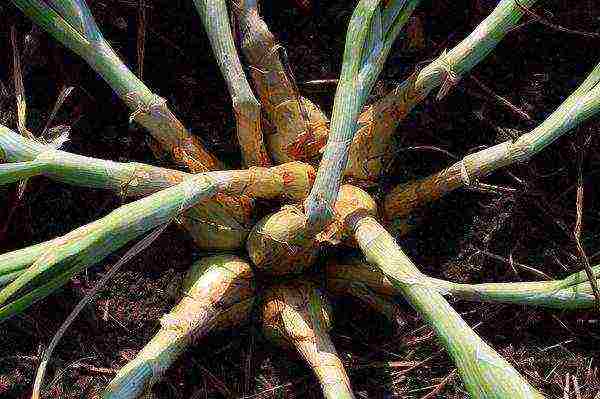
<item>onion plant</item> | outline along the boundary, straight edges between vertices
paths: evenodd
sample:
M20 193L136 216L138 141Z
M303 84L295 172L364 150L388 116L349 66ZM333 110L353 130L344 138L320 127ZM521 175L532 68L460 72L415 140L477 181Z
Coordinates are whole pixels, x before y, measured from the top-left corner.
M600 266L552 282L459 284L423 275L378 220L402 220L416 207L512 163L526 161L564 134L596 114L600 104L600 65L540 126L516 140L496 145L471 155L434 176L396 188L380 204L354 184L370 188L386 161L370 162L373 157L389 151L390 138L398 123L437 87L439 100L516 26L524 12L536 0L502 0L493 11L466 39L411 75L388 95L363 110L397 36L420 2L416 0L359 0L348 27L340 77L335 96L330 132L326 114L299 93L277 40L259 15L256 1L194 0L232 99L243 162L248 169L228 170L182 125L165 103L124 65L102 34L84 0L12 0L15 5L62 44L83 58L116 92L132 112L131 117L147 129L172 156L176 166L186 166L191 173L134 162L117 162L74 154L20 135L0 125L0 186L28 179L45 178L77 186L109 190L131 201L100 218L59 237L0 255L0 322L25 311L27 307L63 286L74 276L154 229L176 220L187 229L200 249L245 250L243 257L221 253L197 261L189 272L181 302L161 319L161 327L152 340L109 382L104 398L134 398L148 393L164 372L188 346L215 329L237 327L249 320L253 304L258 303L262 330L275 343L297 351L312 370L327 398L353 398L350 379L328 335L331 317L325 293L303 273L317 262L325 245L359 247L367 261L334 261L327 267L325 288L331 293L348 292L393 319L398 308L389 298L400 293L432 328L457 367L468 391L474 398L538 398L543 397L516 369L478 336L443 297L449 295L471 301L516 303L562 309L581 309L593 306L590 279L600 274ZM239 29L240 46L254 87L247 81L228 19L233 16ZM260 199L269 209L261 212L253 200ZM255 289L258 276L267 286L264 291ZM269 123L262 124L261 109ZM318 172L309 164L320 162Z
M346 39L342 68L334 102L330 134L322 158L314 185L305 203L305 207L309 225L317 232L323 229L333 218L333 208L347 162L349 148L354 136L359 114L383 66L394 40L419 2L418 0L394 0L386 2L375 0L361 0L357 6L350 21Z
M163 147L177 165L186 167L193 173L219 169L223 167L222 163L202 145L201 141L197 136L190 133L170 109L165 100L150 89L125 65L102 34L84 0L14 0L14 4L36 23L65 46L84 59L110 86L114 91L131 110L131 119L141 124ZM212 241L220 241L218 248L241 246L248 231L247 226L250 222L248 212L253 204L246 199L219 197L205 209L196 208L194 218L201 220L213 220L206 224L184 222L193 235L206 238L205 242ZM238 84L244 75L239 75L231 87L235 104L245 104L252 101L243 82ZM219 48L219 43L227 43L227 31L218 29L214 24L206 26L210 37L218 37L213 40L215 48ZM246 114L246 106L240 114L240 134L250 146L254 141L248 137L252 134L258 134L258 130L253 128L243 129L247 122L242 116ZM234 54L228 48L222 50L235 60ZM248 148L246 152L258 154L253 148ZM259 143L256 142L256 150L260 149ZM237 69L225 74L237 73ZM214 19L205 19L208 23ZM224 17L220 11L219 16Z

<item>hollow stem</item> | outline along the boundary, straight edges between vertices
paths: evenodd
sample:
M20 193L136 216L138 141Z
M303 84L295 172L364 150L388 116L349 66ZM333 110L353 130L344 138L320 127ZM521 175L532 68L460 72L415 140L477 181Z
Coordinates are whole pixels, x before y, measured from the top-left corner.
M567 310L592 308L594 304L594 295L585 271L579 271L561 280L528 282L465 284L452 282L426 276L426 284L432 289L443 295L469 301L488 302L496 302L538 306ZM397 290L389 279L376 268L356 258L350 258L343 261L330 262L327 267L327 284L337 293L348 292L352 293L355 289L352 285L362 284L375 293L389 297L397 294ZM593 267L594 275L600 275L600 265Z
M102 395L103 399L134 399L140 397L145 393L150 393L152 387L185 349L212 331L237 326L249 320L255 296L251 267L247 261L232 255L219 255L201 259L193 265L187 276L181 301L167 314L161 318L161 327L148 344L129 362L119 370Z
M84 187L110 189L126 196L137 197L144 196L172 186L194 177L192 174L173 169L163 168L141 163L133 162L122 163L74 154L66 151L58 150L26 138L0 124L0 159L8 163L0 164L0 184L7 184L15 181L22 177L18 172L20 170L29 176L42 175L57 181ZM273 196L289 201L300 201L306 197L314 176L314 169L309 165L299 162L292 162L270 168L260 167L253 167L238 173L245 182L252 185L247 191L248 196L256 194L261 197L266 198ZM35 165L28 169L22 165Z
M550 116L534 129L515 140L510 140L466 156L460 161L438 173L422 179L395 187L385 198L383 211L386 219L402 225L404 219L418 206L437 199L449 192L461 187L468 186L479 178L490 174L500 168L514 164L527 161L563 135L598 113L600 108L600 65L599 63L585 80Z
M349 23L341 73L336 92L331 123L331 130L317 174L317 178L305 205L309 225L316 233L322 230L333 218L333 209L347 162L349 149L356 131L358 116L383 66L392 45L400 29L406 22L419 1L394 0L384 3L377 0L361 0L357 6Z
M65 46L80 56L101 76L132 111L131 117L147 129L150 134L157 140L179 165L186 166L193 172L202 172L222 168L221 163L207 151L197 138L190 133L170 110L165 100L152 92L121 60L104 38L84 0L69 1L65 0L13 0L14 4L26 15Z
M261 123L261 114L260 105L252 92L241 65L233 39L225 0L194 0L195 5L201 17L210 40L215 57L227 84L232 99L237 125L237 135L241 149L243 161L246 166L269 166L271 163L265 148Z
M241 38L241 48L250 65L250 74L266 115L274 130L265 136L269 152L276 164L295 160L310 161L320 156L319 152L327 139L327 119L317 106L300 96L289 67L282 58L283 49L258 13L256 1L245 1L240 4L234 4L232 9L236 16Z
M439 292L428 285L427 277L422 274L396 243L393 237L371 216L358 216L347 219L349 229L353 234L368 262L379 269L389 279L391 283L434 330L438 338L449 353L457 367L467 390L475 398L497 399L512 398L542 398L543 396L534 388L503 358L477 335L473 330L448 303Z
M474 398L543 398L514 368L479 337L441 295L439 291L431 287L429 278L422 274L397 244L394 238L369 213L368 202L356 201L355 208L343 207L343 212L338 212L338 218L353 237L369 263L379 270L434 330L442 344L446 348L460 372L466 388ZM353 188L358 194L363 190Z
M209 172L193 176L176 185L120 207L104 217L51 241L45 249L25 271L0 291L0 322L45 296L55 288L63 284L80 271L100 261L110 254L153 228L169 222L186 210L200 201L208 199L220 193L235 195L245 194L259 198L271 198L278 197L287 192L286 185L274 184L273 174L258 175L252 169L237 171ZM33 251L26 251L24 256L31 256ZM16 257L18 262L22 262L22 257Z
M444 97L459 80L486 57L507 34L516 27L523 15L523 9L518 5L516 0L502 0L488 17L478 25L470 35L450 50L442 52L440 56L423 68L418 70L386 96L368 108L361 116L358 122L358 129L351 147L347 167L345 173L351 183L363 186L370 186L376 183L391 158L392 136L400 122L435 89L439 87L438 98ZM532 6L537 0L520 0L519 4L526 7Z
M25 270L34 263L37 258L46 251L52 244L52 240L21 249L5 253L0 255L0 286L4 286L18 277Z
M192 176L185 172L138 163L121 163L83 156L54 149L32 140L23 137L0 124L0 159L10 163L0 164L0 185L21 179L26 176L43 175L55 180L79 186L108 189L122 196L140 197L176 184ZM250 228L253 206L250 198L246 195L239 197L221 195L195 206L181 216L180 221L199 246L205 248L232 249L242 247ZM281 194L284 201L297 202L305 198L314 178L314 170L311 166L298 162L281 165L271 169L259 167L250 169L257 176L263 175L264 192L275 190Z
M295 282L285 285L274 286L266 292L262 310L262 326L266 336L281 346L294 349L299 353L312 370L320 383L325 399L342 399L354 397L347 374L328 333L331 328L328 302L313 285L307 282Z
M25 176L42 175L55 180L78 186L108 189L123 197L140 197L181 182L193 175L177 170L162 168L135 162L125 163L109 161L75 154L55 149L35 141L24 138L0 124L0 161L10 162L5 164L0 164L0 184L6 184ZM180 221L198 245L202 248L234 249L243 246L251 225L252 201L247 197L230 198L224 195L196 205L180 217ZM13 168L18 164L20 171Z

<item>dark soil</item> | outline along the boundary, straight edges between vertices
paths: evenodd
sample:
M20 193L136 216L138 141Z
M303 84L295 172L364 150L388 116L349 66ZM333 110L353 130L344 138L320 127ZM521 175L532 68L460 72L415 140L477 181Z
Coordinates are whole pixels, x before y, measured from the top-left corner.
M481 251L532 266L557 279L579 270L571 233L574 225L577 158L583 137L592 134L583 166L585 197L583 243L593 265L600 259L600 217L595 180L600 168L600 141L595 137L598 121L591 121L526 164L508 169L522 184L502 170L486 181L516 188L516 195L488 194L460 189L424 210L420 227L398 241L424 272L435 276L473 282L533 280L537 277L521 272L516 276L507 262L483 255ZM501 140L498 128L525 132L554 110L600 59L600 40L531 22L511 33L471 75L534 116L535 123L524 123L466 77L444 101L431 99L420 105L398 129L398 156L375 194L384 193L392 184L436 172L454 161L437 151L406 151L407 147L436 146L460 157ZM203 255L181 229L171 225L147 250L132 260L70 328L54 354L46 384L45 398L95 398L119 369L150 339L157 329L159 317L176 303L179 282L192 261ZM596 398L599 391L600 323L596 311L565 312L513 306L454 302L455 306L473 327L549 398ZM144 81L170 103L187 126L233 167L240 164L229 97L192 1L146 0L149 9ZM102 81L82 61L35 29L31 48L24 58L30 130L42 127L63 84L77 87L55 123L72 124L71 140L65 146L68 151L107 159L167 164L153 158L146 132L128 124L128 110ZM455 369L428 326L404 303L405 316L393 324L348 298L334 299L336 322L332 337L347 366L358 398L422 398ZM295 354L283 352L266 341L254 326L209 337L185 353L154 389L157 398L286 397L322 397L317 382ZM294 1L263 1L263 16L284 47L302 93L330 112L335 86L303 84L313 79L335 79L339 73L346 29L355 1L317 1L313 10L307 13L293 6ZM34 179L9 219L15 200L15 186L0 188L0 228L8 221L6 232L0 234L1 253L53 238L108 213L122 202L111 193L62 185L43 179ZM77 302L90 290L121 252L78 276L67 286L0 327L0 398L25 398L29 396L40 353ZM460 41L498 2L491 0L423 1L411 24L411 36L398 39L374 96L408 76L418 63L431 58ZM137 1L127 0L89 0L100 27L123 58L135 69ZM10 97L0 97L0 113L9 126L15 128L9 26L16 23L21 40L33 27L11 4L0 7L0 78ZM592 0L572 1L542 1L536 11L567 28L600 33L600 13ZM436 398L467 398L459 378L452 375Z

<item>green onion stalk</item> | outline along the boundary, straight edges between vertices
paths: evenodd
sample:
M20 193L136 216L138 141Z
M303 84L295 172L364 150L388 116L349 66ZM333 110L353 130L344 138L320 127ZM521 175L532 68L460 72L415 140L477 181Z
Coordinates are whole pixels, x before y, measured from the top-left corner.
M262 317L262 327L266 336L277 344L285 348L290 348L298 352L314 373L321 386L325 399L349 399L354 397L348 376L329 335L331 327L330 308L328 301L316 287L311 283L303 281L297 281L288 284L271 287L266 293L261 309Z
M523 8L532 6L537 0L502 0L488 17L477 26L470 35L450 50L444 51L432 62L423 68L419 69L382 99L367 108L358 121L359 126L350 150L348 162L345 172L348 182L364 187L375 185L392 157L392 137L398 125L414 107L423 101L434 89L439 88L437 99L444 97L455 84L486 57L508 33L516 27L524 13Z
M55 150L36 141L25 138L5 127L0 125L0 161L10 162L0 165L0 184L7 184L17 180L22 176L42 175L58 181L80 186L108 189L123 197L140 197L178 183L193 175L181 171L157 167L140 163L121 163L77 155L64 151ZM191 208L178 219L182 225L190 234L199 247L210 249L234 249L242 247L249 232L252 220L252 209L248 201L235 201L225 196L220 196L219 200L211 199ZM312 167L308 167L312 176Z
M449 192L474 183L480 178L488 175L500 168L517 163L526 162L562 136L600 112L600 65L599 63L579 87L548 117L534 129L514 140L509 140L466 156L458 162L438 173L422 179L395 187L385 198L383 207L384 217L399 229L403 229L408 217L418 206L437 199Z
M26 176L43 175L52 179L70 184L87 187L109 189L122 196L141 197L176 184L193 176L185 172L133 162L121 163L83 156L55 149L24 137L0 124L0 161L9 162L0 165L0 184L7 184L19 180ZM208 200L191 208L178 219L189 232L199 247L214 249L235 249L243 246L250 229L253 210L248 201L239 201L234 197L219 195L217 199ZM297 161L270 169L261 167L250 168L257 177L263 175L270 178L267 190L272 189L273 185L286 186L287 192L283 192L283 201L296 202L302 200L306 195L314 179L314 169L310 166Z
M384 2L377 0L361 0L357 6L349 23L341 73L335 96L330 133L311 193L305 202L305 209L310 227L317 234L333 219L333 209L347 162L349 148L356 131L358 116L382 68L393 43L401 28L406 22L419 2L418 0L395 0Z
M338 210L339 217L344 223L347 231L352 235L368 262L380 271L434 330L438 338L449 353L459 371L466 388L472 397L481 399L530 398L544 398L541 394L534 388L502 357L479 337L475 332L448 303L439 291L431 287L429 278L421 273L398 245L393 237L379 224L375 218L363 209L359 201L356 201L354 209L349 208L341 214ZM361 189L355 188L357 192Z
M110 86L132 111L131 118L141 124L163 147L178 165L189 167L192 172L202 172L211 170L222 169L222 164L204 148L200 141L188 131L168 107L165 100L154 93L139 79L131 71L121 60L103 36L84 0L13 0L14 4L26 15L65 46L83 58Z
M237 125L237 135L241 150L245 166L269 166L271 162L265 148L261 123L261 112L260 105L255 97L245 76L233 39L225 0L194 0L195 5L201 17L211 43L214 54L228 87L232 99Z
M28 268L46 251L52 246L52 240L41 243L17 250L5 253L0 255L0 287L6 285L17 278L19 276Z
M232 195L245 194L252 198L275 199L287 195L287 184L278 184L272 173L256 174L252 169L201 173L191 176L180 183L118 208L102 218L78 228L63 236L21 252L5 254L3 258L22 264L23 260L18 255L30 260L34 255L38 255L27 269L0 291L0 321L19 313L33 303L41 299L65 283L76 274L88 267L99 262L112 253L154 228L174 220L183 212L201 201L209 199L221 193ZM98 183L106 173L102 170L99 174L90 173L90 179ZM0 270L7 268L15 268L9 264L0 266ZM85 173L78 164L77 173ZM66 170L66 176L74 171Z
M325 284L328 293L338 296L351 296L375 311L384 315L389 321L395 325L403 318L403 312L396 302L390 299L391 295L384 290L378 290L376 285L370 286L364 277L367 273L362 269L358 270L355 277L345 273L350 268L342 267L335 267L340 261L327 262L325 277ZM377 204L365 191L349 184L340 186L339 194L335 206L336 220L317 236L317 240L321 243L327 242L328 244L336 246L342 244L348 247L356 247L357 243L345 228L343 217L356 211L358 205L360 214L376 217L378 213ZM342 262L345 266L347 262Z
M564 310L589 309L594 308L595 298L585 270L572 274L560 280L548 281L469 284L457 283L435 278L428 277L424 280L428 287L446 296L468 301L487 302L495 302L537 306ZM398 291L391 281L377 268L355 257L345 259L341 261L332 261L327 266L327 287L337 293L353 293L355 289L353 285L357 283L363 285L375 293L388 298L397 295ZM594 276L600 276L600 264L592 268Z
M268 149L275 163L282 163L297 160L312 162L320 158L320 151L328 137L328 120L317 106L299 94L296 83L287 66L281 59L281 47L258 12L256 1L243 1L238 4L232 2L232 11L236 18L240 35L241 49L249 64L250 75L262 104L267 118L270 123L265 125L265 131L270 124L272 129L265 137Z
M160 321L161 327L148 344L137 354L135 358L122 367L103 393L102 399L134 399L150 393L153 385L161 378L163 374L187 348L212 331L236 327L249 321L255 298L255 291L250 264L245 260L233 255L218 255L201 259L194 264L188 273L184 285L182 299L170 312L162 317Z

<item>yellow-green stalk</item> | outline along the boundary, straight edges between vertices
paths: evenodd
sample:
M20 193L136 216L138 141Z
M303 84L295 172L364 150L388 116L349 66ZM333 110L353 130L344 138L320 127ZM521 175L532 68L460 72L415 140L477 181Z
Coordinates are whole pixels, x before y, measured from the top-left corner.
M575 309L592 309L596 301L585 270L572 274L560 280L548 281L468 284L458 283L430 277L426 277L425 283L432 289L443 295L469 301L509 303L544 307L568 310ZM326 270L327 280L327 287L336 293L353 292L355 284L364 285L373 292L386 297L396 296L399 292L389 279L377 268L357 258L353 257L328 263ZM593 267L595 277L600 275L600 265Z
M153 385L161 378L163 373L173 364L182 352L212 331L239 326L249 321L251 310L255 300L255 290L251 268L247 260L231 255L220 255L204 258L195 263L187 274L181 301L167 314L160 319L161 327L148 344L129 362L119 370L102 395L103 399L134 399L150 392Z
M439 340L449 353L457 367L464 383L471 396L478 399L494 399L517 398L521 399L543 398L541 394L534 388L503 358L477 335L443 297L440 293L429 285L428 277L422 274L397 244L394 238L371 216L362 209L360 203L354 211L349 210L340 216L349 233L353 236L368 262L379 269L391 283L434 330Z
M261 124L261 113L260 104L254 96L246 78L236 50L229 22L229 17L225 0L193 0L201 17L210 40L215 57L227 84L232 99L237 125L237 136L245 166L269 166L271 162L266 152Z
M327 300L317 288L310 283L298 281L292 283L272 287L267 291L261 308L262 318L262 327L266 336L279 345L297 351L314 373L322 388L324 397L328 399L347 399L354 398L349 379L342 363L328 334L331 328L330 306Z
M129 69L121 60L103 36L84 0L13 0L12 2L37 24L65 46L80 56L101 76L132 111L131 118L146 128L179 165L186 166L193 172L201 172L219 169L223 166L214 156L207 151L198 139L190 133L168 107L165 100L154 93L140 80Z
M595 115L600 111L600 64L598 64L585 80L561 105L536 128L514 140L509 140L466 156L458 162L438 173L416 181L397 186L386 196L383 207L384 217L395 224L403 226L408 215L418 206L437 199L451 191L461 187L467 186L503 167L527 161L559 138Z
M392 146L393 135L398 125L408 114L413 108L409 105L418 103L425 97L414 90L415 78L419 75L415 73L409 78L380 100L366 107L359 117L357 123L357 131L349 150L348 161L344 174L348 183L365 188L374 186L379 182L386 169L393 160L394 154Z
M314 185L304 204L310 229L317 233L327 226L333 218L333 209L347 164L349 149L356 131L359 114L382 68L393 43L396 37L418 4L420 0L393 0L384 2L379 0L360 0L350 20L347 34L341 73L335 96L330 133L319 167Z
M55 149L24 137L0 124L0 161L9 162L0 165L0 184L12 183L27 176L42 175L61 182L81 186L108 189L125 197L140 197L174 185L194 176L185 172L133 162L121 163L83 156ZM243 246L251 226L253 207L248 194L240 198L217 194L215 198L196 205L178 219L201 248L222 249L235 249ZM305 198L314 180L315 171L311 166L297 161L272 168L257 167L249 169L248 184L254 185L249 192L261 192L268 197L268 192L273 190L281 194L281 199L287 202L298 202Z
M82 270L100 261L113 252L152 229L173 220L180 214L201 201L209 199L220 193L231 195L245 194L251 197L270 199L284 197L290 194L289 185L277 184L276 173L256 173L257 167L249 170L210 172L194 175L180 183L118 208L106 216L47 243L31 265L14 280L0 291L0 321L20 312L36 301L41 299ZM30 258L35 251L24 251L22 255ZM10 255L6 258L22 263L20 259ZM91 176L96 179L106 174L101 174ZM274 171L272 167L265 171Z
M268 149L275 163L281 163L295 160L310 161L320 156L319 152L327 140L327 119L317 106L299 95L296 85L280 58L280 46L264 21L259 15L255 1L234 4L232 9L236 16L241 36L241 44L242 50L249 63L250 73L256 90L273 130L265 136Z
M376 184L389 160L393 151L391 147L393 135L398 125L414 107L420 103L435 89L439 87L438 99L444 97L459 80L485 58L507 34L516 27L524 13L523 7L530 7L538 0L502 0L488 17L477 26L470 35L450 50L445 50L433 61L426 66L419 69L382 99L369 107L361 116L358 122L359 126L350 150L348 162L345 173L351 183L365 187Z

